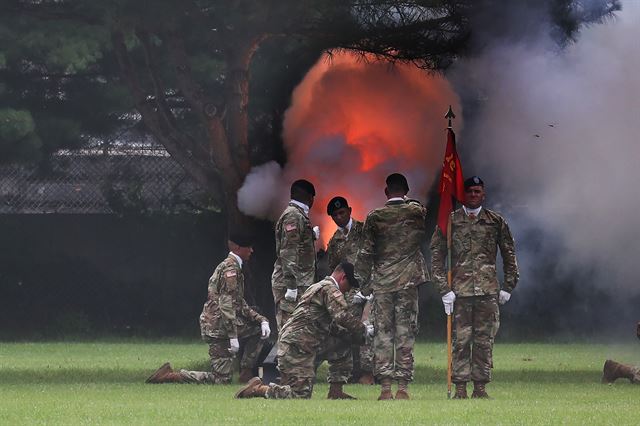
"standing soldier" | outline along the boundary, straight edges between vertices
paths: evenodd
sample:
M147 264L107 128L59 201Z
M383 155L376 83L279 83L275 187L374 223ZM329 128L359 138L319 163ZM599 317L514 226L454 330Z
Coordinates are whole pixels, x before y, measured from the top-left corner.
M354 269L352 264L343 262L334 269L332 275L309 287L302 296L294 311L282 328L278 340L278 368L281 373L280 384L263 384L260 378L256 377L236 393L235 398L263 397L272 399L311 398L315 374L314 360L329 335L330 326L334 324L344 328L360 339L373 333L373 327L364 325L360 320L349 313L347 304L343 295L353 287L359 287L354 277ZM342 391L343 383L331 383L329 398L353 398Z
M398 388L395 399L409 399L408 383L413 380L414 367L413 350L418 327L418 286L427 281L429 277L420 245L425 240L425 227L426 209L420 202L406 198L409 188L406 178L402 174L395 173L387 176L385 192L388 199L384 206L370 212L365 221L363 231L364 235L362 248L358 253L356 265L356 278L362 281L361 293L366 296L373 294L373 311L375 334L373 342L374 356L374 374L382 386L379 400L393 399L391 388L392 381L398 380Z
M514 241L505 219L497 213L481 206L485 198L484 183L479 177L474 176L464 181L465 199L463 207L451 213L451 247L452 289L448 287L445 263L447 252L447 241L437 226L432 238L431 245L433 274L444 304L446 315L453 313L454 333L452 379L456 386L454 398L461 399L467 398L467 382L471 380L475 383L472 398L489 398L484 386L491 381L492 351L495 336L499 327L499 304L507 303L519 277L515 253ZM501 288L496 276L496 257L498 247L503 259L504 282Z
M290 190L291 200L277 222L275 228L276 250L276 259L272 276L272 289L274 298L277 324L278 329L281 328L295 308L299 296L315 281L316 259L314 240L318 237L318 228L312 228L309 218L309 209L312 207L315 195L314 185L305 180L296 180L291 186Z
M209 345L209 352L211 363L211 372L190 371L186 370L174 371L167 362L147 379L146 383L192 383L227 384L231 382L233 359L243 344L244 351L240 364L240 382L247 382L253 375L252 371L263 345L262 341L270 336L269 320L249 307L244 298L244 279L242 269L243 263L249 260L253 251L251 239L241 234L235 234L230 237L228 244L230 251L227 258L218 265L209 280L208 297L200 317L201 336Z
M338 196L331 199L327 206L327 213L338 227L328 244L327 251L329 269L333 270L341 261L355 263L357 253L362 244L363 222L353 219L351 215L352 209L344 197ZM350 340L335 338L329 344L330 351L326 355L329 365L329 381L332 382L332 375L352 375L360 384L374 385L373 370L373 353L370 341L361 346L352 344ZM350 310L353 315L364 320L362 312L370 312L370 295L367 299L354 288L345 295ZM340 365L337 360L344 359L345 352L351 355L353 360L353 370L345 372L346 366ZM339 381L336 377L334 381Z

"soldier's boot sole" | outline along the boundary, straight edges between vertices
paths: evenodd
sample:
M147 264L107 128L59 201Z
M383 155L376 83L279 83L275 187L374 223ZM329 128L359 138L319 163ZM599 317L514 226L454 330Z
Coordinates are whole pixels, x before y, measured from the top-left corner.
M145 383L152 384L165 383L161 380L169 373L172 373L173 371L169 362L166 362L159 368L150 376L145 380Z
M257 388L263 385L262 380L258 377L254 377L248 381L246 385L242 387L235 393L234 397L235 399L248 398L252 397L257 396L256 392Z

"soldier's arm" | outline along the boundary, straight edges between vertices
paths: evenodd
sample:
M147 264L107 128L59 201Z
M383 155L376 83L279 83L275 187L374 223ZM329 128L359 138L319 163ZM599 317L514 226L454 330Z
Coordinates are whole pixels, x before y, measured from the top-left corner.
M230 339L237 338L236 317L234 302L238 294L238 271L234 268L226 268L222 273L220 278L222 281L219 292L218 300L218 304L225 327L228 332L228 336Z
M432 236L430 246L432 270L432 279L438 289L439 293L443 295L450 291L447 280L446 260L447 254L447 244L446 239L437 225Z
M358 251L355 264L355 275L360 284L360 292L365 295L370 295L372 292L370 280L372 272L375 246L374 245L374 225L370 215L368 216L363 227L362 245Z
M324 293L325 301L325 305L332 319L338 327L342 327L350 332L352 336L357 337L357 341L353 343L361 343L364 339L365 331L365 327L359 318L355 317L349 312L348 305L343 295L338 288L333 288L329 289Z
M298 281L300 283L299 260L299 252L303 243L304 224L301 218L292 215L285 218L283 222L282 235L282 241L280 247L280 258L285 286L289 289L296 289Z
M519 277L519 272L515 252L515 243L507 223L504 219L501 224L500 233L498 243L503 261L503 268L504 276L503 291L511 292L516 287Z
M245 299L242 299L242 310L243 316L247 318L251 321L257 323L268 322L268 319L257 312L248 305Z
M335 241L333 237L332 237L329 242L327 246L327 262L329 270L329 271L333 271L340 261L339 260L336 251Z

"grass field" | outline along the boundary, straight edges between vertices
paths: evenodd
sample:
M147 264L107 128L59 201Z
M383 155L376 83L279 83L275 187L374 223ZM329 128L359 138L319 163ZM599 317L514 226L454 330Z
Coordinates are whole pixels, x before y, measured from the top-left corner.
M231 397L239 385L215 386L170 384L166 385L144 385L144 379L164 361L170 360L174 367L207 368L207 347L199 342L154 343L150 342L126 341L120 342L64 343L0 343L0 424L279 424L526 424L640 424L640 386L621 379L613 385L600 385L601 368L606 357L640 365L640 348L638 344L618 345L556 344L497 344L494 351L494 382L487 387L492 400L446 400L445 347L442 343L420 343L416 349L416 379L410 390L412 401L375 401L380 389L376 386L348 385L346 391L358 397L358 401L326 401L327 385L323 383L327 367L321 369L312 400L277 401L260 399L235 400Z

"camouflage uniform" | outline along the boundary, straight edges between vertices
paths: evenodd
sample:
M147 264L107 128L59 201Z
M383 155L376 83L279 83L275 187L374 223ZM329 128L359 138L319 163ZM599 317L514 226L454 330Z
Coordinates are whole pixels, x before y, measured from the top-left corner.
M363 339L365 328L358 318L354 317L349 313L346 301L334 280L330 276L309 287L307 291L303 294L293 313L284 325L279 336L277 353L278 361L278 367L281 373L281 385L270 384L266 397L275 399L294 398L310 398L312 393L315 374L314 361L319 351L324 345L332 327L342 327L357 339Z
M181 377L187 382L221 384L230 383L232 378L232 366L234 355L229 352L229 339L238 338L244 348L243 356L240 362L241 369L252 369L262 348L261 331L260 323L269 321L249 307L244 298L244 277L238 260L231 254L226 258L216 269L209 280L208 291L208 299L204 305L200 318L201 335L203 339L209 343L209 353L211 361L211 372L203 372L180 370Z
M453 381L457 383L471 381L485 383L491 381L492 351L495 336L499 327L499 318L498 295L501 288L496 275L496 257L498 247L503 258L504 282L501 289L510 292L515 288L519 276L515 253L514 241L505 219L496 212L482 208L477 218L471 219L461 208L451 214L452 232L452 290L456 296L454 308ZM434 279L442 296L449 291L445 262L447 254L447 241L437 227L431 239L432 264Z
M325 359L329 362L329 370L328 379L329 383L345 383L352 374L357 377L364 372L373 372L373 352L371 343L366 342L363 346L352 345L351 337L342 330L338 330L337 335L332 334L325 349L317 361L318 365ZM352 224L347 236L342 229L337 229L327 245L328 268L332 271L342 261L355 263L357 253L362 244L363 228L363 222L352 219ZM359 289L352 289L345 296L351 314L358 318L362 318L365 304L361 303L352 303L353 298Z
M420 245L425 239L425 224L426 208L416 200L390 199L384 206L369 213L365 222L363 231L364 235L362 249L358 252L356 264L356 277L360 280L362 293L366 295L373 293L373 313L375 334L373 342L374 358L374 372L377 380L389 379L410 382L414 377L413 349L418 328L418 286L430 279Z
M310 220L302 208L291 201L276 223L275 233L276 245L276 259L272 276L272 289L274 298L277 324L279 330L296 307L296 302L287 301L284 297L287 289L298 289L298 299L315 280L316 260L314 237Z

